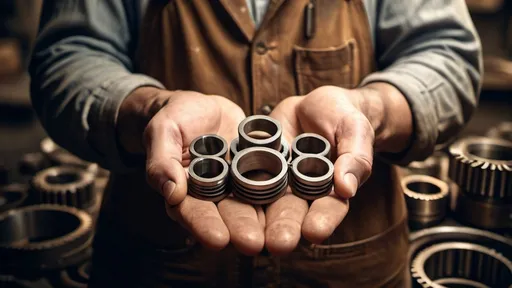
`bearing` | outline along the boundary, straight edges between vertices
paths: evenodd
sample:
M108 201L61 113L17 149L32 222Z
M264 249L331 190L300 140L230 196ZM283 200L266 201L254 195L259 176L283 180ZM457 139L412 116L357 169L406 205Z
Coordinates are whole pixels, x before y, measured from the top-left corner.
M212 156L216 157L225 158L228 149L226 141L221 137L217 135L211 134L200 136L193 140L189 148L191 159L192 160L199 157L205 157Z
M301 155L308 154L312 154L321 156L325 157L329 159L330 155L331 146L327 139L317 134L313 133L303 133L295 138L292 144L292 158L294 159Z
M258 205L268 204L273 202L283 196L286 191L288 180L287 176L288 172L288 167L287 162L283 155L273 149L265 147L251 147L243 150L236 154L231 165L231 172L233 183L233 190L236 197L251 204ZM253 180L248 178L247 174L258 171L270 174L270 179L263 179Z
M333 184L334 166L330 160L322 156L310 154L304 154L294 159L291 166L290 181L290 185L293 193L299 197L308 200L314 200L329 195L332 190Z
M281 124L276 120L268 116L257 115L246 117L238 126L239 142L239 149L241 150L252 147L266 147L271 148L278 151L280 150L281 142L282 131ZM248 135L252 132L258 131L266 133L268 137L265 137L261 134L262 138L257 138Z
M196 198L207 201L217 202L225 198L229 193L228 185L229 167L225 160L219 157L205 157L195 158L191 163L189 167L189 194Z

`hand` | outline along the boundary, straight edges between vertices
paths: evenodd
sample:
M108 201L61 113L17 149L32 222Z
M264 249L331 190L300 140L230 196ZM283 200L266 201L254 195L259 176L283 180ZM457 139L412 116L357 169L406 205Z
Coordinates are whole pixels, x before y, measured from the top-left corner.
M265 235L267 249L274 254L285 254L296 248L302 234L307 240L318 244L328 238L342 221L349 209L348 199L354 196L359 186L367 180L372 170L374 147L379 151L392 152L399 152L407 147L412 130L412 123L410 109L403 95L391 85L378 83L365 88L349 90L332 86L321 87L304 96L289 97L280 103L270 115L281 122L284 136L290 144L300 133L311 132L322 135L331 143L334 166L334 191L328 196L315 200L308 206L307 202L289 193L268 207L266 211L266 226Z
M146 153L146 171L148 184L165 198L167 214L190 231L193 236L205 246L214 249L222 249L231 241L239 250L246 254L258 253L264 246L263 227L259 219L263 219L261 209L256 210L252 205L244 204L230 197L215 205L215 203L199 200L187 195L187 176L186 169L190 162L188 146L196 137L206 134L216 134L222 136L229 143L236 137L238 124L245 118L243 111L234 103L226 98L218 96L209 96L189 91L167 91L149 87L144 87L136 90L121 104L118 120L118 138L127 152L134 153Z

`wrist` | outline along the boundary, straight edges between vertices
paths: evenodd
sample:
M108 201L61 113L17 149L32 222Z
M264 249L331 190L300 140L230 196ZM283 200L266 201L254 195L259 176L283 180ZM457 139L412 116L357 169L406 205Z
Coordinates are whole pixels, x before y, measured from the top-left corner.
M165 104L168 100L170 96L165 93L167 91L154 87L148 86L144 86L135 89L124 99L120 106L117 121L117 136L120 144L124 151L130 154L142 154L145 152L142 142L142 136L145 128L151 119Z
M366 115L375 131L375 140L374 147L377 152L398 153L402 152L408 148L410 144L412 136L412 114L408 103L405 97L400 91L390 84L386 83L374 82L358 89L363 96L362 98L361 111Z

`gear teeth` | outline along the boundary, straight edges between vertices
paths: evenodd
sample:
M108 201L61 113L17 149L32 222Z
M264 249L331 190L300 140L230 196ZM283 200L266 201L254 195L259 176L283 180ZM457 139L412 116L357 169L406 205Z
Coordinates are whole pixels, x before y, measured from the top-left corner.
M94 192L94 175L91 173L79 167L65 166L58 166L49 168L41 171L35 175L32 181L32 187L36 195L36 200L40 203L56 204L84 209L92 207L96 202L96 195Z
M512 143L502 140L483 137L468 137L460 140L451 145L449 151L451 155L450 164L450 178L466 193L473 196L485 198L498 201L512 201L512 157ZM493 159L488 156L483 157L477 154L481 152L483 154L495 152L493 156L499 155L505 159Z

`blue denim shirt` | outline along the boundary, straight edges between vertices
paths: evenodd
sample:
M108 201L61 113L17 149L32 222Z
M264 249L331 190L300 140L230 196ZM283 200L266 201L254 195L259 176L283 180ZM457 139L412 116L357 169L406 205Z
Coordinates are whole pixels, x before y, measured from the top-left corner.
M95 162L114 171L121 172L127 169L119 150L115 128L119 106L125 97L137 87L149 85L163 87L158 81L145 75L134 73L133 60L138 38L139 26L148 1L110 0L54 0L44 2L39 33L33 54L30 71L32 77L31 94L33 105L49 135L60 145L87 160ZM367 76L360 85L378 81L392 84L404 94L410 105L414 120L414 138L410 148L402 155L385 155L399 164L427 157L437 144L447 141L463 128L477 105L482 76L482 61L480 41L473 25L464 0L364 0L373 37L373 42L379 71ZM248 1L248 12L257 23L267 5Z

